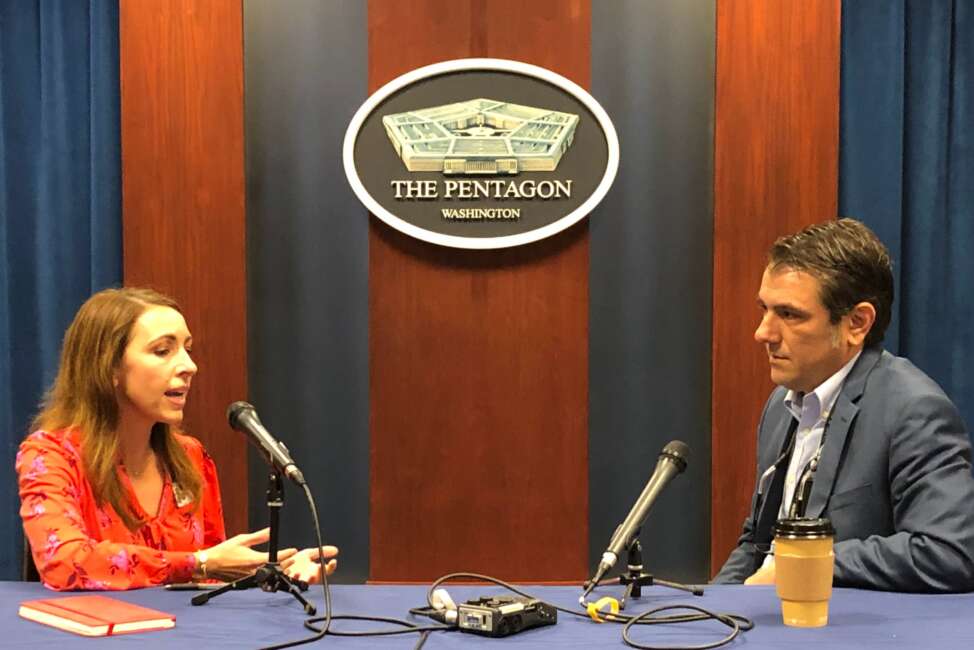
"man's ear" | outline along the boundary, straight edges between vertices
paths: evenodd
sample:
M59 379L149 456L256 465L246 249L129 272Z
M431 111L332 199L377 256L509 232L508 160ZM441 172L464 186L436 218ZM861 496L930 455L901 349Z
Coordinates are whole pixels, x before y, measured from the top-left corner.
M870 302L860 302L854 306L847 316L848 320L847 337L850 344L854 346L862 346L876 319L876 309Z

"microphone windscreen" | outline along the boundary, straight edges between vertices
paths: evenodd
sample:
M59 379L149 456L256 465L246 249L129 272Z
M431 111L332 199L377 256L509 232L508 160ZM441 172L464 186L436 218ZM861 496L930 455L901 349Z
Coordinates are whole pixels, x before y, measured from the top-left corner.
M679 472L683 472L687 466L687 462L690 452L689 446L685 443L679 440L673 440L666 445L663 449L661 455L669 457L676 462Z
M253 411L254 407L246 401L236 401L229 405L226 413L228 422L231 428L237 429L238 419L242 413L249 410Z

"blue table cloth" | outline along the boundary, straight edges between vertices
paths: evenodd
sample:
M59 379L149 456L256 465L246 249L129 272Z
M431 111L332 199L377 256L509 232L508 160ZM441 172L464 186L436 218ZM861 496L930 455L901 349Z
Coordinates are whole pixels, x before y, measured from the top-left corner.
M897 648L974 649L974 595L918 595L835 589L831 603L829 626L818 629L793 629L782 625L778 598L771 587L708 586L702 598L656 586L645 589L643 597L630 605L627 614L669 604L690 603L717 611L737 613L751 618L756 626L727 647L751 650L765 648L832 650L836 648ZM198 608L188 604L192 593L151 589L107 594L115 597L177 615L176 629L97 639L90 639L21 619L17 613L20 601L59 596L35 583L0 582L0 597L4 602L0 622L0 648L117 648L254 648L304 637L310 633L301 626L305 616L296 601L286 594L251 591L227 593ZM429 649L466 648L624 648L619 624L601 624L559 613L558 624L498 640L458 632L434 633L424 647ZM333 586L334 613L374 615L408 619L408 608L425 605L425 586L383 586ZM689 645L710 642L726 634L727 628L713 621L686 625L641 627L632 632L636 641L658 645ZM304 648L412 648L418 637L414 635L360 639L329 636ZM524 587L530 593L561 606L577 609L578 587ZM504 592L498 588L484 586L446 586L456 601ZM339 629L364 629L368 623L340 621L334 625ZM320 588L307 592L320 609L322 599ZM618 588L603 587L596 595L618 595Z

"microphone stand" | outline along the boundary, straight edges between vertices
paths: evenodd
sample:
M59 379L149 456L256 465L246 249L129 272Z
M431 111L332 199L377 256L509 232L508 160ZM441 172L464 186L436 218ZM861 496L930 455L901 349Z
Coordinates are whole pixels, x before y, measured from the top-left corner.
M278 530L280 509L283 505L283 494L281 477L277 469L272 469L268 479L267 498L267 505L269 509L270 531L268 561L250 575L226 584L215 590L195 595L190 602L195 606L202 605L211 599L229 591L249 589L255 587L267 592L286 591L292 594L302 605L306 613L311 616L316 615L316 608L301 595L301 591L307 591L308 586L306 582L289 577L281 568L278 562Z
M686 591L697 596L703 596L703 589L698 586L684 584L656 578L651 574L643 572L641 544L639 540L639 529L634 534L627 548L627 571L619 576L619 584L625 586L625 591L620 601L620 609L624 610L630 598L639 599L642 595L642 587L656 584L675 589Z

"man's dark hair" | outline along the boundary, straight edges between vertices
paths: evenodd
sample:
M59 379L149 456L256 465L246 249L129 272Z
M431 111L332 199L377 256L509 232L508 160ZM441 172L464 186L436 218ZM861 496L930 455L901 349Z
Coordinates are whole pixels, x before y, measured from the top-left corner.
M821 301L829 312L831 323L836 323L859 302L870 302L876 310L876 319L864 342L865 347L880 344L890 321L894 292L891 260L888 249L868 227L854 219L845 218L809 226L797 233L779 238L772 246L768 253L769 269L786 268L809 273L818 279L821 285Z

